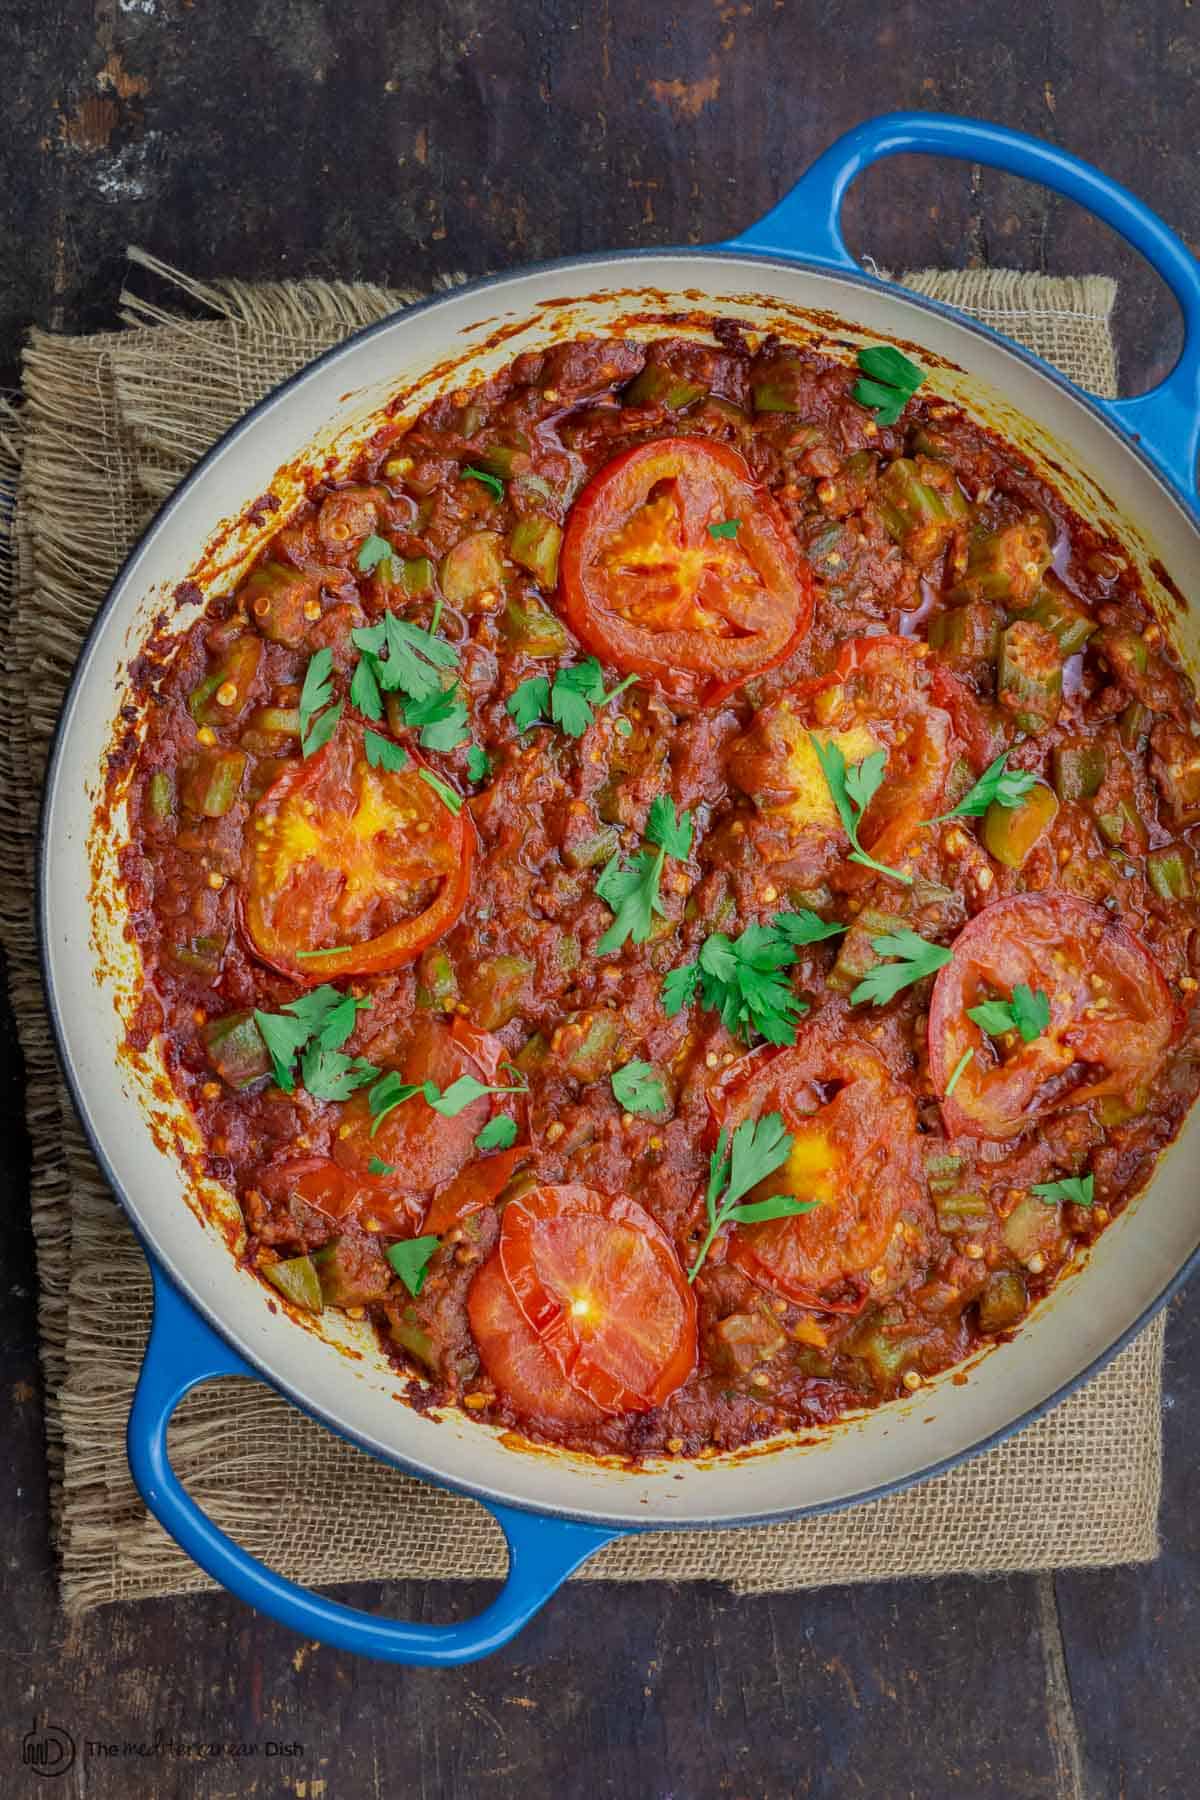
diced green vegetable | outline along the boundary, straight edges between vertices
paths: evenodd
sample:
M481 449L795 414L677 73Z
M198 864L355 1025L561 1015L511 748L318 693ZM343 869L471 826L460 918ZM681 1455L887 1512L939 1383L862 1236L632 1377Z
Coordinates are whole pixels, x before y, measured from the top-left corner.
M192 938L189 942L172 945L169 951L170 960L178 967L211 981L219 975L227 940L226 936L203 935Z
M942 465L936 465L925 459L923 466L905 457L892 462L878 480L877 499L880 516L890 536L900 545L905 555L919 566L928 566L941 552L955 529L969 515L966 501L952 474ZM924 476L937 476L936 484Z
M1115 628L1106 628L1098 634L1096 645L1118 679L1127 681L1131 676L1135 682L1149 672L1149 649L1142 636L1133 631Z
M581 870L595 867L607 862L620 845L620 833L616 825L607 825L602 829L579 839L565 844L562 853L567 866L575 870Z
M903 1371L917 1360L923 1340L921 1334L905 1323L899 1308L887 1308L866 1315L854 1328L844 1341L845 1349L865 1364L876 1387L885 1392L893 1388Z
M1187 851L1183 845L1173 845L1167 848L1151 852L1146 861L1146 873L1151 886L1160 897L1166 900L1183 900L1193 898L1195 891Z
M561 621L535 595L513 592L508 599L502 619L502 632L509 645L531 657L557 658L566 652L568 645L567 633Z
M1118 722L1120 740L1124 748L1131 751L1140 751L1148 738L1154 716L1150 709L1140 701L1135 699L1120 714Z
M445 951L435 948L426 950L419 959L416 998L417 1005L438 1011L451 1012L458 999L459 988L455 966Z
M1148 838L1146 826L1131 795L1123 793L1105 804L1103 810L1097 810L1096 822L1101 834L1109 844L1133 854L1144 854Z
M472 450L470 460L472 464L501 479L507 481L529 469L530 463L529 449L514 445L498 443L481 450Z
M230 810L238 795L248 759L246 754L239 750L213 748L202 750L184 765L181 792L182 803L192 812L212 818L221 817Z
M998 1270L990 1275L978 1303L978 1316L980 1328L986 1332L996 1332L1014 1327L1027 1311L1028 1298L1024 1280L1015 1270Z
M836 960L828 978L828 985L838 991L848 993L859 984L868 972L883 960L873 948L873 938L904 929L906 921L899 916L868 908L861 913L841 940Z
M1076 654L1082 650L1097 629L1097 622L1082 604L1053 572L1047 574L1032 607L1025 616L1051 633L1064 657Z
M1019 1261L1026 1264L1035 1256L1041 1255L1045 1260L1057 1260L1063 1237L1060 1208L1056 1205L1049 1205L1036 1194L1027 1193L1018 1202L1004 1223L1003 1234L1006 1246Z
M164 770L157 770L151 777L147 787L147 803L150 816L159 824L166 823L175 813L175 783L173 774Z
M248 633L234 640L225 653L218 667L205 677L189 697L189 711L198 725L217 725L237 720L244 709L258 669L263 650L262 638Z
M751 372L751 391L754 408L758 412L791 412L800 410L804 403L803 392L810 377L806 377L803 365L795 351L780 349L769 355L756 357Z
M575 1080L586 1083L596 1081L611 1073L621 1059L624 1031L620 1015L614 1010L601 1008L569 1014L556 1034L551 1048L558 1066Z
M509 541L509 548L512 559L530 571L540 586L548 590L554 588L557 582L559 554L562 540L562 529L555 521L541 514L531 514L520 519L513 528Z
M991 1219L991 1209L985 1197L977 1193L963 1191L935 1194L935 1211L939 1229L948 1235L984 1228Z
M487 592L501 591L504 580L504 540L498 532L478 531L462 539L448 551L442 561L439 578L442 591L448 604L460 607Z
M1078 802L1092 797L1098 792L1104 781L1107 765L1105 753L1102 745L1091 741L1065 742L1052 751L1052 772L1054 788L1060 800L1066 802Z
M991 532L973 533L968 545L966 570L950 594L953 600L984 600L1020 608L1032 598L1050 565L1052 550L1047 521L1041 514L1031 513Z
M426 556L403 559L400 564L400 583L410 597L416 598L425 597L433 591L435 583L435 571L433 562Z
M562 934L557 941L555 949L556 956L560 969L569 973L578 967L581 960L581 946L578 938L572 934Z
M635 407L659 402L673 410L680 410L703 398L707 390L703 385L677 375L664 363L650 360L623 393L623 404Z
M983 661L995 660L999 652L1002 629L1002 617L993 607L983 602L970 602L935 617L930 623L928 638L930 645L948 655Z
M536 1032L528 1039L514 1059L514 1065L523 1076L528 1077L539 1073L548 1067L550 1062L550 1048L547 1038L540 1032Z
M1062 695L1062 655L1054 636L1042 626L1026 620L1018 620L1003 632L998 677L998 697L1001 704L1013 714L1019 727L1026 732L1037 734L1049 728L1058 717Z
M259 1264L260 1271L277 1289L286 1300L303 1310L319 1315L323 1310L323 1301L320 1283L312 1258L307 1254L284 1261Z
M283 738L298 738L301 731L300 709L265 706L255 710L249 721L250 729L268 736L275 736Z
M240 591L240 596L257 628L268 640L296 649L303 643L311 622L306 616L305 607L309 602L318 600L318 585L311 575L276 562L267 562L252 571Z
M272 1071L272 1059L251 1011L239 1011L205 1021L201 1033L207 1055L214 1069L231 1089L241 1092Z
M464 996L472 1019L480 1028L490 1031L499 1030L520 1013L527 997L535 966L527 958L510 954L500 954L478 963L467 974L464 989Z
M1007 868L1020 869L1031 851L1054 821L1059 808L1059 802L1053 790L1039 782L1013 807L1003 807L994 801L983 816L982 838L987 851Z
M417 1323L415 1314L409 1309L403 1317L393 1319L390 1325L390 1334L397 1344L415 1361L432 1373L438 1373L438 1356L429 1333Z
M355 1235L337 1238L313 1254L311 1260L317 1272L321 1294L325 1304L340 1307L361 1306L386 1298L391 1286L391 1271L378 1241L373 1237Z

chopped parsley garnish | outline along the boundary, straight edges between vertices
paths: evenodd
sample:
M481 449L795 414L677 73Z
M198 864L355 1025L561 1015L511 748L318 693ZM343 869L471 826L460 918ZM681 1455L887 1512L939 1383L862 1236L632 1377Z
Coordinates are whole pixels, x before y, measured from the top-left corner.
M610 1079L614 1097L626 1112L662 1117L669 1111L669 1104L664 1082L651 1063L635 1060L614 1071Z
M636 681L636 675L630 675L606 692L601 666L596 658L589 658L578 664L559 670L551 683L546 676L533 676L521 683L505 705L521 732L548 718L571 737L581 737L594 720L595 709L607 705Z
M489 754L478 745L472 744L467 752L467 773L469 781L476 782L484 780L490 775L492 766Z
M1082 1177L1068 1177L1052 1182L1032 1185L1031 1192L1041 1198L1046 1205L1053 1205L1062 1202L1072 1203L1087 1208L1094 1204L1094 1175L1089 1173Z
M1016 1029L1026 1043L1032 1042L1044 1032L1050 1021L1051 1011L1049 998L1043 990L1031 990L1027 984L1019 983L1013 988L1011 1002L989 1001L968 1009L967 1016L991 1037L1000 1037Z
M849 927L837 921L826 921L810 909L801 908L794 912L784 912L775 915L771 923L772 929L797 946L807 945L843 934Z
M377 1157L372 1157L368 1163L368 1173L375 1176L389 1176L396 1173L395 1165L389 1163Z
M474 1140L475 1146L481 1150L502 1149L510 1148L516 1142L517 1130L516 1122L508 1115L498 1114L477 1134Z
M338 1054L353 1030L359 1012L372 1006L370 998L357 998L326 984L287 1004L277 1015L255 1010L255 1022L271 1056L277 1085L288 1094L296 1087L295 1059L303 1051L300 1078L305 1088L317 1099L339 1100L377 1076L379 1071L362 1059L352 1059Z
M888 426L894 425L911 397L926 378L924 371L901 352L889 344L860 348L857 357L858 366L866 379L859 379L852 388L852 398L865 407L875 412L879 423Z
M469 1074L459 1077L443 1091L432 1081L404 1083L394 1071L383 1075L372 1086L368 1096L369 1107L373 1120L371 1135L375 1134L383 1120L395 1107L420 1094L437 1113L447 1117L455 1117L476 1100L489 1095L510 1095L529 1091L526 1083L520 1080L511 1086L485 1085Z
M951 1096L965 1070L973 1058L975 1053L974 1048L968 1048L960 1058L950 1076L945 1088L943 1097L947 1098Z
M404 768L408 761L408 753L399 745L382 735L367 729L364 733L364 749L369 766L393 773L398 772Z
M848 766L840 747L831 741L826 743L810 733L810 738L843 827L852 845L850 859L910 886L913 877L877 861L862 848L858 834L862 818L883 781L887 758L886 750L878 750L852 766Z
M1016 807L1037 783L1037 775L1023 771L1009 771L1006 766L1009 752L1005 751L994 760L967 793L951 811L927 822L931 826L962 816L981 816L993 802L1004 808Z
M403 708L405 724L420 728L419 740L423 748L443 752L454 750L469 739L470 729L466 708L458 697L459 684L456 680L451 686L418 700L406 700Z
M366 538L359 551L356 564L360 572L369 573L376 569L382 561L394 559L396 553L391 543L380 535L373 533Z
M457 816L461 811L464 798L431 770L422 768L417 771L418 775L430 786L452 813Z
M332 650L323 648L313 654L308 663L299 702L301 751L303 758L307 759L330 740L341 716L342 702L332 706L333 693L330 678L332 667Z
M385 1254L391 1266L414 1297L420 1294L429 1264L441 1240L436 1234L428 1234L420 1237L399 1241L389 1246Z
M295 953L298 960L311 959L344 953L351 947L347 945L338 945L309 950L299 950Z
M497 475L468 464L461 469L462 478L476 480L485 486L497 501L502 500L504 496L504 483Z
M663 984L662 1003L669 1016L694 1000L698 990L703 1007L718 1013L727 1030L748 1040L753 1032L778 1045L795 1042L796 1022L809 1008L794 994L786 972L797 959L797 947L771 927L752 923L734 940L722 933L710 934L701 947L697 961L670 971Z
M655 797L649 810L644 836L657 850L640 850L626 867L621 866L619 853L615 853L596 881L596 893L614 910L614 921L595 946L601 956L620 948L629 937L636 943L646 942L652 933L655 915L666 916L658 891L667 855L686 861L691 849L693 830L691 814L686 811L677 818L673 800L664 794Z
M741 522L739 518L731 518L718 522L710 523L708 527L709 534L715 539L736 539Z
M937 971L952 960L952 951L926 940L908 927L872 938L871 944L877 955L895 960L882 962L870 969L850 994L851 1005L872 1001L877 1005L886 1004L905 987Z
M381 694L400 692L408 699L419 701L440 693L442 685L439 671L456 667L458 659L456 649L444 640L388 611L376 625L354 629L351 634L352 643L369 662L371 674Z
M383 720L384 706L372 660L366 656L361 656L355 666L350 685L350 702L366 717L378 723Z
M730 1141L728 1128L722 1128L710 1160L710 1173L705 1199L709 1227L687 1276L688 1283L694 1282L719 1231L727 1224L757 1223L808 1212L819 1202L778 1194L757 1202L738 1204L745 1195L788 1159L794 1139L786 1130L780 1113L771 1113L757 1120L747 1119L737 1126Z

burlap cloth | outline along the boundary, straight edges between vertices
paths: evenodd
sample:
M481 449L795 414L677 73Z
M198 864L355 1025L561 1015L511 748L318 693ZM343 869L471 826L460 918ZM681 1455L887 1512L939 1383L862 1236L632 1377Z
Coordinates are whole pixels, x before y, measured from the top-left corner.
M140 287L181 281L200 320L124 295L123 330L76 339L34 333L24 359L24 401L10 417L1 489L17 495L6 551L11 601L3 626L0 817L7 853L0 900L11 986L27 1063L49 1458L64 1602L69 1609L211 1585L146 1513L128 1475L122 1436L149 1321L147 1268L123 1215L95 1169L57 1073L40 991L30 905L34 828L44 753L81 638L129 546L191 463L250 403L337 340L413 297L372 287L322 283L199 287L137 256ZM741 1531L647 1534L612 1543L582 1572L592 1579L714 1579L745 1593L959 1571L991 1572L1143 1561L1156 1555L1161 1466L1160 1400L1163 1327L1160 1319L1084 1390L1016 1438L931 1483L836 1516ZM175 1466L209 1514L257 1556L310 1585L378 1577L497 1577L504 1572L504 1542L485 1510L372 1461L254 1383L220 1383L190 1397L172 1434ZM1035 349L1095 392L1115 393L1111 282L987 272L910 275L908 285L964 308Z

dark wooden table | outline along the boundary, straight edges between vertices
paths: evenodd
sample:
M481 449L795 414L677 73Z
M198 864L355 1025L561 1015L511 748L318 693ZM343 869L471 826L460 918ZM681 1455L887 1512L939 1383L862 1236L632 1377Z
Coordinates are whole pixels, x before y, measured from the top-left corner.
M6 104L0 147L0 380L13 380L29 322L77 333L111 324L126 243L137 242L199 274L280 277L314 272L422 284L446 268L479 273L576 250L721 239L767 208L833 135L874 112L905 105L992 116L1088 156L1149 200L1185 238L1200 238L1194 131L1200 31L1189 0L1061 0L1037 7L774 0L506 0L92 0L6 0L0 21ZM39 1787L20 1763L20 1739L36 1714L91 1740L177 1738L300 1741L299 1756L195 1767L88 1759L60 1785L75 1794L386 1796L854 1796L1186 1796L1200 1787L1200 1540L1191 1457L1200 1427L1200 1327L1185 1300L1170 1324L1162 1559L1140 1570L880 1586L740 1602L711 1587L571 1587L506 1653L464 1672L395 1671L304 1644L223 1595L116 1608L70 1625L58 1609L48 1538L19 1056L6 1018L0 1092L3 1365L9 1478L0 1486L1 1791ZM846 218L852 242L884 266L1002 264L1121 277L1120 345L1127 392L1145 387L1170 364L1178 338L1173 303L1111 233L1044 192L964 167L904 161L870 174L853 193ZM414 1617L454 1617L479 1607L487 1592L410 1583L353 1596Z

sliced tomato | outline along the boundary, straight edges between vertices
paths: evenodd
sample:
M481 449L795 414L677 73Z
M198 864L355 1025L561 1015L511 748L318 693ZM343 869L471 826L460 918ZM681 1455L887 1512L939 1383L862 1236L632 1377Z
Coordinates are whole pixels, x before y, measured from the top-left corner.
M808 630L813 602L811 574L768 493L753 478L743 458L728 446L702 438L679 437L655 440L626 451L604 466L581 492L568 517L561 554L561 586L568 623L588 649L623 671L651 679L669 696L712 705L753 676L781 664ZM737 521L734 536L714 536L709 528Z
M498 1269L518 1312L546 1358L542 1373L553 1377L534 1410L557 1417L565 1385L568 1406L580 1397L607 1416L657 1407L688 1378L696 1362L696 1315L694 1298L669 1239L646 1211L627 1197L607 1197L578 1184L538 1187L505 1206L498 1246L488 1270ZM482 1361L499 1387L511 1374L509 1349L496 1338L493 1318L496 1302L490 1277L478 1303L472 1288L471 1321ZM522 1366L526 1380L535 1364L528 1361Z
M860 1279L882 1261L904 1213L916 1224L923 1208L915 1102L910 1091L894 1079L880 1054L832 1015L801 1026L796 1045L748 1064L746 1075L723 1087L714 1101L720 1122L733 1130L743 1119L779 1112L794 1140L788 1161L747 1198L753 1200L781 1193L816 1203L809 1212L734 1228L727 1257L759 1283L800 1303L831 1311L860 1311L868 1290Z
M452 1118L436 1112L419 1093L386 1113L374 1133L367 1088L359 1089L345 1105L332 1151L337 1164L359 1178L366 1176L373 1158L394 1166L397 1180L407 1193L425 1194L454 1179L465 1165L478 1155L473 1140L492 1115L493 1097L477 1098ZM404 1083L434 1082L442 1090L466 1073L492 1086L504 1052L499 1040L457 1018L451 1026L440 1020L422 1019L417 1026L398 1074Z
M599 1425L606 1416L605 1411L565 1381L556 1363L521 1311L497 1259L494 1255L475 1276L468 1294L468 1319L487 1374L521 1419L537 1430Z
M422 1225L422 1231L440 1236L463 1218L491 1204L505 1188L519 1164L530 1154L531 1145L523 1144L493 1153L464 1167L448 1185L436 1194Z
M315 1156L293 1159L264 1168L256 1183L267 1198L288 1201L293 1195L338 1224L349 1217L363 1224L376 1223L386 1235L410 1236L420 1221L421 1209L394 1179L365 1176L346 1170L326 1156Z
M422 777L420 760L410 752L404 768L395 773L369 766L360 725L345 718L327 745L305 761L292 761L253 809L247 827L246 855L248 874L241 898L242 923L250 945L260 960L300 981L317 982L393 969L411 960L453 926L467 899L474 845L473 827L465 810L456 815Z
M1107 1095L1129 1096L1154 1073L1178 1028L1177 1012L1161 970L1149 951L1107 909L1056 890L1000 898L973 918L954 942L952 961L939 972L931 1000L928 1034L930 1071L948 1134L1004 1139L1015 1135L1046 1115ZM992 999L1009 1000L1019 982L1047 995L1052 1013L1046 1032L1005 1052L967 1016L968 1010ZM967 1051L972 1053L947 1098L944 1089Z

